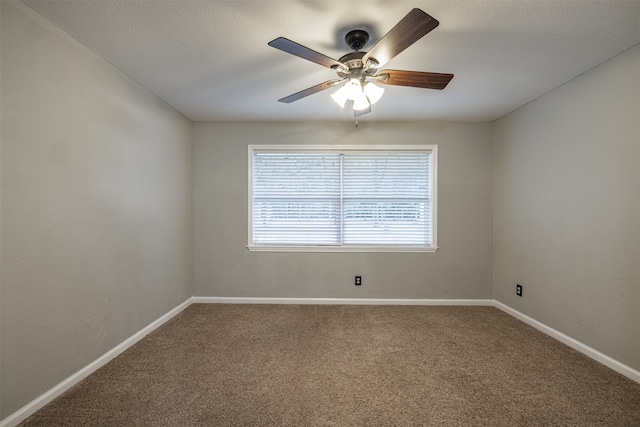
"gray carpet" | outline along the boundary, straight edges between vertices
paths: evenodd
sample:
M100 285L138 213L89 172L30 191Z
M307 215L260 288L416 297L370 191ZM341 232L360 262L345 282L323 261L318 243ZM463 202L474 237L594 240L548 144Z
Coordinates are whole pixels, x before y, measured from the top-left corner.
M493 307L401 306L224 305L195 304L25 421L23 426L416 426L420 425L487 426L640 426L640 385L624 377Z

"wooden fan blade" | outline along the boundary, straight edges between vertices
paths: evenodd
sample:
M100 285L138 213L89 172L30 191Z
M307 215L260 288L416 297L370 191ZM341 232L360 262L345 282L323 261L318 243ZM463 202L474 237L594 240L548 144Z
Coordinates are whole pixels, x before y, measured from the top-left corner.
M453 74L422 72L398 70L380 70L376 76L376 81L382 84L414 87L443 90L454 76Z
M329 68L341 66L343 65L336 60L306 47L283 37L280 37L268 43L269 46L276 48L285 52L299 57Z
M334 86L343 80L329 80L301 91L278 100L280 102L286 103L290 103L318 92L329 88Z
M438 21L420 9L414 8L369 50L362 59L363 63L372 58L381 66L385 64L394 57L439 25Z

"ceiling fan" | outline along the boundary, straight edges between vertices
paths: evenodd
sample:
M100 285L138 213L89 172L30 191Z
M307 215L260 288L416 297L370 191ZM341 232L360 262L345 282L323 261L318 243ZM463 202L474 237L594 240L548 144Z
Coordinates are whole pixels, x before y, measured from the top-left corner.
M369 35L366 31L358 29L348 32L345 37L346 43L353 51L336 60L281 36L267 44L272 47L332 69L336 72L339 78L326 81L283 98L279 102L290 103L316 93L342 84L342 87L331 96L342 108L348 101L352 102L355 117L371 112L371 105L379 100L385 90L373 83L443 90L452 78L454 74L449 74L388 69L378 70L386 63L439 25L438 21L420 9L414 8L401 20L367 52L359 51L368 43Z

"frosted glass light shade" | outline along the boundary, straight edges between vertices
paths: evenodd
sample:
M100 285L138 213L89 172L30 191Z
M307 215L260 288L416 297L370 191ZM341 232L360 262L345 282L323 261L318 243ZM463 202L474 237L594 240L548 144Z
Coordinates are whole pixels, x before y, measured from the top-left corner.
M344 85L343 84L336 92L331 95L332 99L340 106L343 108L347 100L347 90L346 90Z
M357 111L364 110L370 107L370 103L365 94L361 92L359 96L357 96L353 103L353 109Z
M362 94L363 90L361 83L358 79L352 79L344 85L344 87L347 95L347 99L354 100Z
M371 104L375 104L382 96L384 92L384 88L382 88L370 82L367 82L364 87L364 93L368 99Z
M339 88L335 93L331 95L335 102L343 108L347 100L351 100L353 101L357 98L361 96L363 92L361 82L357 79L351 79Z

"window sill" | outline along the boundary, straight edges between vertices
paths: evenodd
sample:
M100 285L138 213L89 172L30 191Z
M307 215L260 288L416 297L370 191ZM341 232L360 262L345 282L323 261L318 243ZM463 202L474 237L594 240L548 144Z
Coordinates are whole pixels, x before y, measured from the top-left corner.
M432 253L437 251L438 247L404 246L318 246L264 246L248 245L247 248L249 251L262 252L308 252L323 253L356 252L382 253L399 252L417 253L428 252Z

